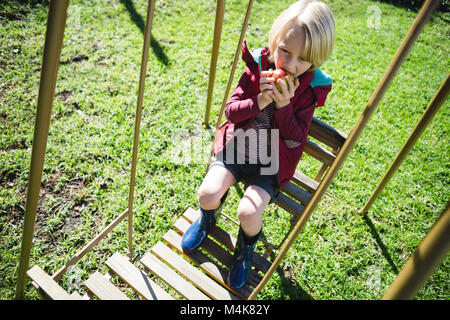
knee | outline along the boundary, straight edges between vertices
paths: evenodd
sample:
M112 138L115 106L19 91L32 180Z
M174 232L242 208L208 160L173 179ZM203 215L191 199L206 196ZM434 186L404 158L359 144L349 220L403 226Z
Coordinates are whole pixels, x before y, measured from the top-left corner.
M206 187L202 186L199 188L198 195L198 201L200 205L201 208L207 210L213 210L220 206L220 195L216 192Z
M253 205L248 201L242 201L242 199L238 207L237 213L238 217L241 222L243 221L247 222L254 221L258 219L259 219L260 215L256 207Z

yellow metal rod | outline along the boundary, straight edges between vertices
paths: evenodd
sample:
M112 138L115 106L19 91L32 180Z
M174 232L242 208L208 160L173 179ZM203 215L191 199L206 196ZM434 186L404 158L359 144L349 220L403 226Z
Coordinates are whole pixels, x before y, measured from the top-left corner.
M23 299L26 279L26 272L28 268L34 230L39 195L47 141L57 74L63 39L66 20L67 8L70 0L52 0L50 3L47 25L39 90L36 113L29 178L27 190L27 196L20 258L16 291L16 299Z
M132 225L133 221L132 216L132 212L134 196L134 192L136 172L139 139L141 118L142 118L142 112L143 96L145 83L145 79L147 68L148 54L150 43L154 9L155 5L155 0L149 0L148 3L147 19L144 34L144 40L140 74L139 87L136 111L135 124L134 138L131 170L129 192L128 215L128 237L129 255L131 259L133 255L132 242L132 233L133 229Z
M442 262L446 257L450 249L450 207L448 203L446 208L439 218L414 252L382 298L384 300L402 300L413 299L416 295L418 291L422 288L426 281Z
M122 221L127 217L128 209L126 209L116 218L96 236L79 251L75 255L75 256L56 272L52 276L53 280L58 281L62 277L69 267L75 264L95 246L99 242L107 235Z
M428 125L447 98L450 90L450 74L448 74L445 80L424 112L422 116L410 134L410 135L393 162L387 171L379 184L363 208L358 212L363 215L366 215L373 204L396 171L427 127Z
M249 300L254 299L267 282L281 262L281 261L287 253L294 242L320 200L325 193L339 169L352 149L363 129L366 125L388 87L392 79L401 65L409 50L418 36L434 10L440 1L427 0L422 7L405 38L396 53L386 71L372 95L361 115L336 158L311 199L305 209L301 217L295 226L287 241L261 281L251 294Z
M210 110L211 108L212 98L214 87L214 82L215 80L217 63L220 44L222 28L224 15L225 5L225 0L217 0L216 14L214 32L213 44L211 58L210 70L208 88L206 108L205 117L204 122L205 126L209 126Z
M238 61L239 61L240 55L242 48L242 44L247 29L253 3L253 0L249 0L244 21L242 25L241 32L234 58L228 81L218 118L214 134L217 135L218 131L224 111L233 80ZM213 141L210 152L210 156L206 167L206 171L205 176L208 171L211 160L214 153L214 141Z
M216 130L219 128L223 114L231 87L233 80L237 64L241 55L242 45L243 40L247 29L253 3L253 0L249 0L247 9L243 24L241 29L241 33L238 42L231 71L230 72L229 79L227 85L218 119L216 126Z

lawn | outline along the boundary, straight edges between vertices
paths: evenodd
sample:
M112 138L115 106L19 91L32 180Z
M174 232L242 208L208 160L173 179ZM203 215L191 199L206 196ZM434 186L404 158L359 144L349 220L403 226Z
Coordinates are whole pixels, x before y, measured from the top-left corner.
M324 197L281 265L259 295L257 299L380 299L446 206L450 196L449 103L444 104L365 218L357 214L370 196L450 69L450 13L436 12L425 27L366 128ZM55 94L30 265L38 264L51 275L127 207L136 102L147 1L117 0L73 0L70 4ZM176 159L177 143L208 134L203 125L216 5L215 1L160 0L156 3L145 91L134 204L134 248L137 259L150 250L188 207L197 208L197 191L205 171L205 161L200 155L192 159ZM35 0L26 5L14 0L0 3L0 12L14 13L0 20L0 299L14 299L31 153L31 149L48 6ZM416 10L383 2L364 0L327 0L336 18L336 42L333 54L321 69L333 77L333 88L325 106L316 110L315 116L345 133L350 132L415 17ZM218 115L246 8L247 1L229 1L226 5L211 117L213 125ZM104 261L115 252L127 253L127 222L121 224L63 277L61 283L69 291L96 270L106 272ZM250 48L264 47L272 21L290 1L255 1L246 36ZM418 293L417 299L450 299L448 256ZM270 204L264 215L264 234L275 242L289 215ZM235 218L239 199L239 189L232 188L223 212ZM313 172L308 156L303 158L298 168L308 173ZM36 299L40 296L28 281L25 299ZM236 84L244 65L240 61L234 80Z

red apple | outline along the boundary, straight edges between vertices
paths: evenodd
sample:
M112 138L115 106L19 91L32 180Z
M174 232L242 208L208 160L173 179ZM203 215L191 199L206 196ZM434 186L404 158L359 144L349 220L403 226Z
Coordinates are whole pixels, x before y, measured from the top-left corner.
M295 80L295 78L293 74L280 68L276 68L271 75L275 80L275 85L278 91L281 92L283 91L278 83L278 79L284 79L286 84L287 88L289 88L288 80L285 78L289 76L293 83Z

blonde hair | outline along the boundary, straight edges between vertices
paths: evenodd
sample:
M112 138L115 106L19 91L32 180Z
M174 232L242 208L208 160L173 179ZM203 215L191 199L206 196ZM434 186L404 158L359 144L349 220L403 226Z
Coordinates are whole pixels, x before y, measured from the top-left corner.
M303 57L305 60L312 64L310 70L317 68L323 64L327 60L331 53L334 45L334 33L335 27L333 14L328 6L322 2L314 0L301 0L294 3L287 9L282 12L275 20L269 33L268 42L271 53L273 54L282 35L295 28L301 28L304 30L306 39Z

